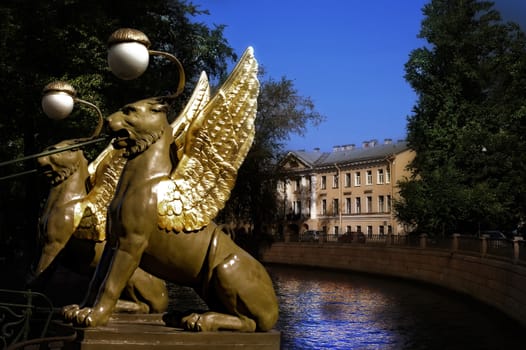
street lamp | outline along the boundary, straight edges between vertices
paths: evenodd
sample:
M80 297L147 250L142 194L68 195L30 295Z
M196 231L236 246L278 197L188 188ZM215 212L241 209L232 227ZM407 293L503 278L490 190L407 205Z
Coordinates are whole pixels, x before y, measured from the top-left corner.
M179 83L175 93L168 97L177 97L183 91L185 83L185 74L181 63L174 55L161 51L149 50L150 42L148 38L143 32L129 28L122 28L115 31L108 40L108 65L113 74L119 78L125 80L132 80L137 78L145 72L148 66L150 55L156 55L165 57L177 65L179 76ZM50 118L56 120L63 119L70 115L76 102L88 105L96 110L99 118L97 127L92 135L89 139L93 139L99 135L102 129L103 123L103 116L99 108L90 102L77 98L75 89L70 84L60 81L49 83L43 90L42 107L45 114Z
M174 98L182 93L185 83L185 74L181 62L172 54L161 51L149 50L150 41L146 35L140 31L129 28L122 28L115 31L108 40L108 64L111 71L119 78L125 80L136 79L146 71L149 63L149 56L162 56L176 64L179 76L179 81L176 91L165 97ZM18 162L65 151L74 148L79 148L90 144L107 140L107 136L98 138L103 126L104 119L100 109L95 105L87 101L77 98L75 89L68 83L61 81L56 81L47 85L43 90L41 105L44 112L48 117L54 120L60 120L69 116L74 108L75 103L85 104L96 110L98 117L98 124L90 137L76 139L74 144L66 147L58 148L0 163L0 167ZM36 172L36 170L29 170L21 173L0 177L0 181L6 179Z
M103 126L103 116L99 108L95 105L87 101L77 98L75 89L68 83L61 81L55 81L45 86L43 90L43 95L41 104L44 112L50 119L57 120L63 119L69 116L73 109L75 102L87 105L96 110L98 117L98 123L96 128L92 135L88 138L77 139L80 141L85 141L93 139L99 135Z
M99 108L95 105L87 101L77 98L75 89L68 83L61 81L55 81L45 86L43 90L43 96L41 101L41 105L44 112L50 119L59 120L66 118L71 114L75 103L79 103L87 105L94 109L98 116L98 122L94 131L90 137L75 139L70 145L45 151L35 154L22 157L7 161L0 162L0 167L19 162L65 151L108 140L108 137L98 137L103 127L103 116ZM35 169L25 171L0 177L0 181L17 177L37 172Z
M115 31L108 40L108 63L111 71L119 78L125 80L130 80L135 79L144 73L148 65L150 55L155 56L155 55L164 57L175 63L178 69L179 79L179 84L174 94L167 96L172 98L176 97L183 91L185 83L185 75L183 67L179 60L174 55L161 51L149 50L150 42L148 38L143 32L129 28L122 28Z

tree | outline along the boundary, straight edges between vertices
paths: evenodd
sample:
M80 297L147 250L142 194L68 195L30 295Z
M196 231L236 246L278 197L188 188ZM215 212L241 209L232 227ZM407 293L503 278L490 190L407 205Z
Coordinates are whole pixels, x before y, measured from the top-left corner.
M174 90L179 78L173 64L167 60L152 58L151 69L139 79L127 82L115 78L106 66L106 40L113 31L122 27L137 28L146 33L152 43L152 48L175 54L183 64L188 81L187 94L180 99L181 104L185 101L201 71L206 71L212 78L227 74L228 62L237 58L233 50L222 36L224 25L211 29L200 23L192 23L191 17L208 13L185 1L154 0L146 2L136 1L44 1L24 0L8 2L0 7L4 18L2 32L6 34L2 42L0 57L3 82L2 91L9 98L2 101L2 121L13 128L2 128L12 134L13 129L34 124L32 136L38 131L37 146L47 146L49 141L62 139L62 135L55 135L57 130L69 127L66 133L69 138L76 127L78 134L85 136L93 118L84 111L73 116L68 123L52 123L41 115L39 104L42 89L48 82L59 79L66 80L73 84L81 97L98 105L106 115L125 104L147 96L156 96ZM20 117L32 118L20 123Z
M73 115L65 121L53 122L44 116L40 107L41 91L46 84L55 80L66 80L76 88L79 97L95 104L107 115L123 105L141 98L159 95L175 90L179 79L177 70L170 61L154 58L148 71L136 81L120 81L110 73L106 61L106 41L112 32L121 27L136 28L146 33L152 43L151 48L175 54L183 64L188 82L185 92L176 103L183 104L193 89L201 71L206 71L211 78L225 76L229 62L236 59L236 55L223 36L224 26L208 27L191 19L207 12L184 0L126 0L109 1L53 0L46 1L28 0L5 0L0 5L0 92L1 96L0 133L2 140L0 160L8 160L35 153L61 140L90 135L95 125L95 119L91 111L80 106L75 109ZM37 222L43 194L47 193L47 184L41 188L33 175L0 182L0 240L4 243L12 238L27 250L30 241L36 238ZM35 165L33 161L1 168L1 176L12 174ZM98 149L94 149L90 154L95 155Z
M293 81L284 77L279 80L265 78L265 71L261 68L260 75L261 86L258 101L258 111L255 123L256 131L254 143L239 171L236 184L229 201L220 215L220 219L227 222L250 223L253 228L254 243L267 232L272 223L276 222L276 211L278 207L276 196L276 187L277 175L274 171L275 162L283 156L284 146L291 134L303 135L309 125L318 125L325 118L316 111L314 103L310 97L301 96L295 87Z
M408 144L417 153L411 165L412 177L400 183L401 200L394 204L398 218L424 232L431 233L476 232L481 227L511 228L524 218L526 188L523 181L526 168L524 153L526 149L525 129L526 123L526 37L517 24L502 23L499 13L494 10L491 2L471 0L433 0L422 9L425 16L419 36L427 40L428 44L411 52L406 67L406 79L417 93L418 99L412 115L408 117Z

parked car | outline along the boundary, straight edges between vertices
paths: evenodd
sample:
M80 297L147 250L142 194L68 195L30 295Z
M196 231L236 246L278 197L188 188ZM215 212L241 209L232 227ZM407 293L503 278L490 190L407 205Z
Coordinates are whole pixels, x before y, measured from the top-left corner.
M507 238L505 234L500 231L496 230L488 230L484 231L480 231L480 237L486 236L489 241L490 248L491 247L503 247L507 245Z
M352 242L352 234L351 232L347 232L343 234L339 236L338 235L337 241L339 242L343 242L348 243Z
M304 231L303 234L300 235L299 240L301 242L318 242L322 233L322 231L308 230L306 231Z
M364 233L360 232L346 232L338 237L338 242L344 242L349 243L353 242L360 243L365 243L365 237Z

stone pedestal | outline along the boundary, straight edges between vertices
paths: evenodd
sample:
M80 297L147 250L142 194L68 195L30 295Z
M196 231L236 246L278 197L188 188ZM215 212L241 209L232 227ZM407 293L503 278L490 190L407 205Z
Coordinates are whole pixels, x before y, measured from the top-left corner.
M110 321L107 326L92 328L75 328L78 335L76 341L69 343L65 349L70 350L94 350L115 349L119 350L170 349L176 350L180 349L205 350L215 349L222 350L238 349L248 350L252 349L263 350L280 350L280 332L276 331L249 333L221 331L217 332L190 332L177 328L167 327L162 320L162 315L139 315L115 314Z

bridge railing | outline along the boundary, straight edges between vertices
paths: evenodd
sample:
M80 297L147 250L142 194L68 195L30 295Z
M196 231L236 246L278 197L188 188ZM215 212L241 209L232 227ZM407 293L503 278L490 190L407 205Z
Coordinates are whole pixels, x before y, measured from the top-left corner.
M479 236L455 234L445 237L437 237L424 234L420 235L375 235L359 233L354 233L350 235L321 234L318 240L309 242L302 242L293 236L283 237L277 241L292 242L299 241L303 244L334 244L345 245L349 244L358 245L379 245L403 247L408 247L420 249L435 249L459 252L470 255L501 259L509 259L516 263L520 261L526 263L526 242L520 237L514 237L510 239L494 239L487 235Z
M55 324L52 320L57 311L53 306L50 300L43 294L27 290L14 290L0 289L0 348L9 350L22 349L42 349L47 348L59 349L67 342L73 341L76 337L76 333L74 329L67 328L59 324Z
M7 347L15 343L25 341L29 338L31 329L30 322L37 312L43 312L44 316L44 321L37 337L43 337L47 331L53 312L52 304L44 294L28 291L19 291L0 289L0 318L1 322L0 343L3 348Z

